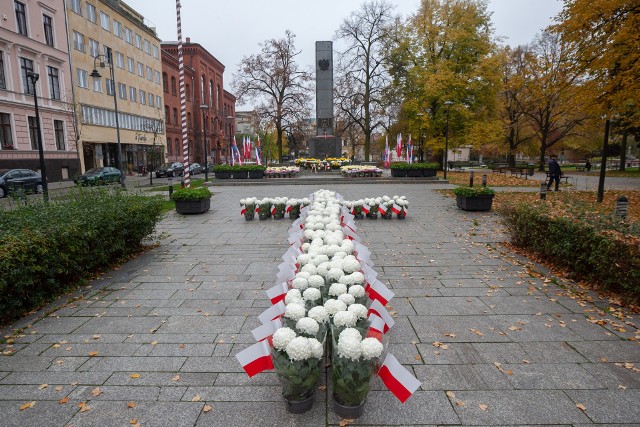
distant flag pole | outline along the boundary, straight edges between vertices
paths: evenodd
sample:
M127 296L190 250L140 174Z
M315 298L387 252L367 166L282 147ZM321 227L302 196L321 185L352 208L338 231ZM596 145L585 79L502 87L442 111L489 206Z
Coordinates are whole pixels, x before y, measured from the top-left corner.
M402 135L400 134L397 135L396 154L399 161L402 155Z
M181 125L182 131L183 153L184 177L184 183L186 187L190 187L189 156L187 121L185 86L185 79L184 64L182 39L181 18L180 10L181 8L180 0L176 0L177 23L178 45L179 75L179 85L181 108Z
M258 165L260 165L262 164L261 157L261 144L259 134L257 137L257 141L255 149L256 153L256 160Z
M385 168L389 168L390 166L390 152L388 139L388 135L386 136L385 153L385 159L384 164Z

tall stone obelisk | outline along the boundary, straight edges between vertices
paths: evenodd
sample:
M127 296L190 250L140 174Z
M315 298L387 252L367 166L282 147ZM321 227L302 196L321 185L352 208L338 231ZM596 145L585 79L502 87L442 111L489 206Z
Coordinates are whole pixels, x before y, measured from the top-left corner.
M331 41L316 41L316 136L309 139L308 143L310 156L315 158L334 157L341 157L341 138L334 136L334 113L333 90L333 47Z

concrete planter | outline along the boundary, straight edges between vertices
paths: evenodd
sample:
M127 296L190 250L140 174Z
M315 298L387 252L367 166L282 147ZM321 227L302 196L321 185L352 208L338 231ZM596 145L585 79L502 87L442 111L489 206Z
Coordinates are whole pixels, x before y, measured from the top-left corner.
M487 211L491 210L492 202L494 195L481 195L468 197L457 195L456 200L457 207L463 210L470 211Z
M422 176L425 177L435 177L437 174L437 170L435 169L422 169Z
M191 200L175 200L176 208L176 212L180 214L199 214L204 213L210 210L210 197L205 199Z

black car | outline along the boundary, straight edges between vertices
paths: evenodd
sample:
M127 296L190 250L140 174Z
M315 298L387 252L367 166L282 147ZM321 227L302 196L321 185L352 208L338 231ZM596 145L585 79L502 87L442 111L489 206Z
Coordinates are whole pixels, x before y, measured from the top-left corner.
M193 163L189 165L189 171L191 175L194 175L199 174L203 172L203 167L198 163Z
M84 185L102 185L114 182L120 182L122 173L119 169L112 167L100 167L96 168L93 168L81 175L74 178L74 183Z
M155 172L156 178L164 177L183 176L184 174L184 166L179 162L175 162L171 163L166 163L160 166Z
M14 169L8 170L0 170L0 198L6 197L11 192L17 191L21 189L28 191L39 193L43 193L43 187L41 175L33 170L27 169Z

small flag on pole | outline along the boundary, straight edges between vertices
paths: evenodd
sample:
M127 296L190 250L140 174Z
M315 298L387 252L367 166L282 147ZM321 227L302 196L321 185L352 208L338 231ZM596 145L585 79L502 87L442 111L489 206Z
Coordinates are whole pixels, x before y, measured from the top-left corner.
M379 301L382 305L386 305L394 297L394 293L386 287L383 283L376 279L368 288L368 292L370 300L375 300Z
M382 318L385 324L383 330L384 333L387 333L390 328L394 326L395 322L384 306L378 301L374 300L371 305L369 309L368 314L374 314Z
M369 205L367 204L363 204L362 209L363 212L368 215L370 213L370 209L371 209Z
M283 301L281 301L268 308L259 315L258 318L262 324L264 324L276 319L280 316L285 313L285 305Z
M399 214L401 211L401 207L395 203L392 206L392 211L397 214Z
M387 388L404 404L414 392L420 387L421 383L405 368L404 368L392 354L388 354L378 373L378 374Z
M281 283L272 287L266 291L266 293L272 304L276 304L279 302L284 300L287 292L288 292L288 288L287 283Z
M252 330L252 334L257 342L262 341L272 336L275 332L277 330L282 327L281 319L276 319L272 321L264 324Z
M370 314L368 318L369 324L370 324L369 328L367 332L367 338L372 337L377 339L382 343L382 335L384 334L385 326L386 324L382 318L374 314Z
M257 374L266 370L273 369L274 367L273 362L271 358L269 345L268 345L267 341L261 341L236 354L236 357L249 377L252 377Z
M246 205L243 204L241 207L241 212L240 214L241 216L245 214L247 211Z
M385 215L387 210L387 206L381 203L378 207L378 211L381 215Z

